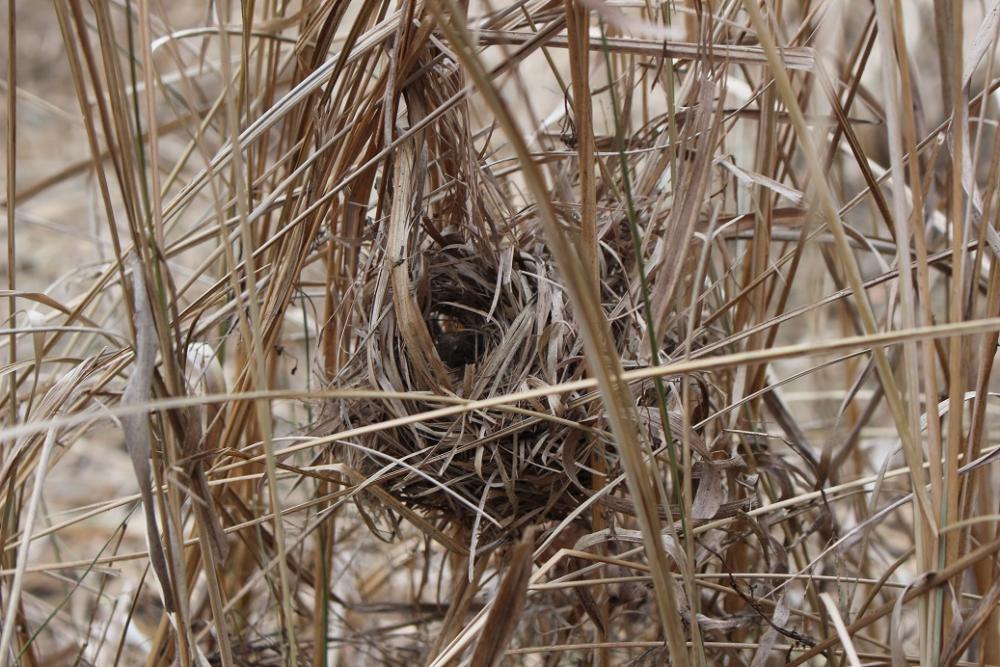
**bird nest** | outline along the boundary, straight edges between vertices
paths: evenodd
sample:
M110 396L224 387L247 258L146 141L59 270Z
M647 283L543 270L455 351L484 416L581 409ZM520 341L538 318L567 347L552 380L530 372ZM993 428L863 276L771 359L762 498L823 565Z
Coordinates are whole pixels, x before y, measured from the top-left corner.
M617 453L606 429L597 393L550 395L509 405L459 411L456 406L585 377L587 373L582 344L552 260L539 241L484 254L472 242L441 245L426 234L415 234L406 245L410 253L405 267L381 248L373 259L374 269L366 293L371 320L361 337L364 342L340 382L394 393L392 397L366 398L339 404L338 427L347 429L395 422L403 424L367 433L345 449L346 460L395 499L447 523L455 523L497 539L530 523L563 519L590 497L594 466L611 475L620 474ZM611 319L623 358L636 358L642 331L640 308L627 307L627 295ZM656 447L665 441L655 392L648 387L638 392L641 425ZM605 508L632 513L632 503L618 495L600 499ZM387 274L406 269L407 295L391 295L393 281ZM623 269L607 271L605 287L628 279ZM368 511L385 511L385 503L368 503ZM620 259L607 265L624 267Z
M516 175L505 180L489 172L475 149L461 150L443 137L464 137L466 147L475 146L462 113L449 113L396 151L376 209L383 216L371 222L359 260L367 268L354 291L347 325L354 340L334 381L336 387L382 390L385 395L335 403L332 430L363 428L364 435L343 444L343 458L369 480L365 486L428 518L499 538L526 525L565 518L591 496L595 475L617 476L621 470L596 391L582 394L550 393L533 399L476 407L467 404L576 380L588 376L583 346L557 266L548 251L532 206L516 210ZM609 204L601 229L601 299L622 359L631 364L648 363L643 314L638 298L633 241L620 206ZM642 430L655 448L666 441L656 393L649 384L636 388ZM447 94L457 83L406 91L411 126L421 121L420 109L434 108L440 101L419 95ZM621 488L598 501L613 511L633 512L632 504ZM572 207L561 212L567 225L577 225ZM372 502L371 510L385 511L385 502ZM357 495L364 510L364 492Z

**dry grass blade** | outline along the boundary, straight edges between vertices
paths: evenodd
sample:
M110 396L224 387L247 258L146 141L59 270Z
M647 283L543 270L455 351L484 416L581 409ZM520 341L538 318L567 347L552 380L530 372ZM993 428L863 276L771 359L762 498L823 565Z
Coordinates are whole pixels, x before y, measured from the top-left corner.
M608 48L615 53L671 58L681 60L701 59L709 57L700 44L671 41L658 41L635 38L608 38ZM711 56L736 63L760 65L766 62L766 55L760 47L743 45L713 44ZM533 35L524 32L483 30L478 33L479 40L485 44L507 44L518 45L527 42ZM815 63L812 49L803 47L784 49L781 54L788 69L811 70ZM550 47L571 48L569 38L565 36L554 36L544 43ZM588 46L595 51L603 48L600 43L594 42Z
M17 623L9 622L17 617L22 594L23 582L31 545L31 540L27 538L19 548L17 558L17 565L10 587L4 617L8 622L4 622L0 640L0 667L7 667L12 653L12 641ZM28 535L33 532L46 474L55 438L55 432L51 430L45 439L36 469L32 495L29 502L24 524Z
M442 391L449 388L450 382L444 365L435 347L426 323L412 297L413 289L409 277L410 269L405 229L415 222L416 207L419 200L416 194L423 190L423 178L422 169L415 170L415 157L423 143L415 140L401 147L394 156L393 182L395 186L386 242L388 249L385 269L391 276L392 293L397 325L417 374L426 388Z
M507 570L504 574L494 597L493 606L483 625L479 640L472 655L470 664L474 667L495 667L501 663L506 649L520 619L527 596L528 583L531 576L534 542L533 531L529 530L518 544L514 546L507 562Z
M851 667L860 667L861 663L856 649L848 633L842 617L835 603L830 595L823 593L820 597L836 629L840 641L840 645L843 647L847 664Z

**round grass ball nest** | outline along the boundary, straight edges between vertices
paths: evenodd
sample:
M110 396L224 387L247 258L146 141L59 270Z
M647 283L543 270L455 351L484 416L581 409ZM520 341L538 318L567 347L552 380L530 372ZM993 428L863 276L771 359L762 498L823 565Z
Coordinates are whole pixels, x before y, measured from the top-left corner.
M502 396L579 379L588 375L582 342L557 267L546 246L537 214L523 196L517 170L501 174L486 165L460 109L443 115L398 148L377 190L381 193L360 254L360 265L348 324L354 343L332 386L384 391L392 395L337 403L332 423L337 430L388 424L343 445L343 458L372 484L406 507L420 509L426 518L498 539L529 524L564 519L590 497L597 473L613 480L621 471L596 390L583 395L552 393L535 400L413 419L445 406ZM635 268L634 240L624 211L618 202L621 184L605 187L598 182L600 297L625 366L650 363L644 315ZM435 85L406 90L409 126L420 124L422 109L434 108L459 85L443 75ZM649 383L636 387L641 429L655 449L665 442L657 394ZM622 486L599 502L615 511L635 512ZM579 228L578 207L568 206L558 211L568 228ZM572 159L560 180L572 189L579 176ZM683 257L695 273L696 252ZM672 338L660 331L660 343Z
M480 252L473 242L456 242L440 247L429 234L416 234L409 245L414 259L408 265L409 295L421 319L402 322L407 310L379 291L386 272L398 269L391 260L380 262L385 269L373 271L366 293L373 308L370 328L364 332L364 353L356 355L349 368L354 386L409 393L413 398L362 399L344 404L339 420L342 429L377 424L436 410L450 404L505 395L587 376L582 343L574 327L556 269L541 242L535 239L493 254ZM621 473L616 452L601 417L602 403L595 391L580 395L556 394L499 408L479 409L427 419L363 435L355 448L347 447L347 458L364 476L376 476L381 489L408 506L418 508L444 523L455 523L498 539L529 524L565 518L590 496L594 464L613 477ZM611 322L623 355L635 359L642 335L641 308L617 308ZM638 393L641 426L657 448L664 440L656 395L651 386ZM602 506L631 513L633 505L620 496L603 497ZM605 280L626 281L621 258L614 259ZM453 396L454 403L442 403L436 396ZM372 510L378 503L359 504ZM403 332L404 325L420 331Z

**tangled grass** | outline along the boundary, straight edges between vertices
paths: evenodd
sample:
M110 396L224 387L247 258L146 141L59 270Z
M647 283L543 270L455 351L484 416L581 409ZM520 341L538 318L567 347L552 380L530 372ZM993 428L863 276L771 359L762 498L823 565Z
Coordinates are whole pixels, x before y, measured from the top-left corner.
M57 0L6 5L5 323L0 436L0 664L632 665L909 664L1000 665L1000 581L993 365L1000 331L1000 246L994 201L1000 173L996 63L1000 2L872 0L631 2L526 0L499 6L440 0L181 3Z

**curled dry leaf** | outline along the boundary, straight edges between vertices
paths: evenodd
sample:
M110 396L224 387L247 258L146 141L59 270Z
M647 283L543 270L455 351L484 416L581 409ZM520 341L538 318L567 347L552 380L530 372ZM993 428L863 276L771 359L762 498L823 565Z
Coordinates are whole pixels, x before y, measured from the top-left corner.
M150 459L151 454L149 420L148 413L144 409L138 412L121 416L126 446L130 457L142 500L151 565L159 581L165 609L173 611L174 607L172 588L158 526L152 490ZM129 406L146 406L152 397L152 385L155 369L158 340L141 265L137 262L132 264L135 341L133 370L122 396L122 404Z

